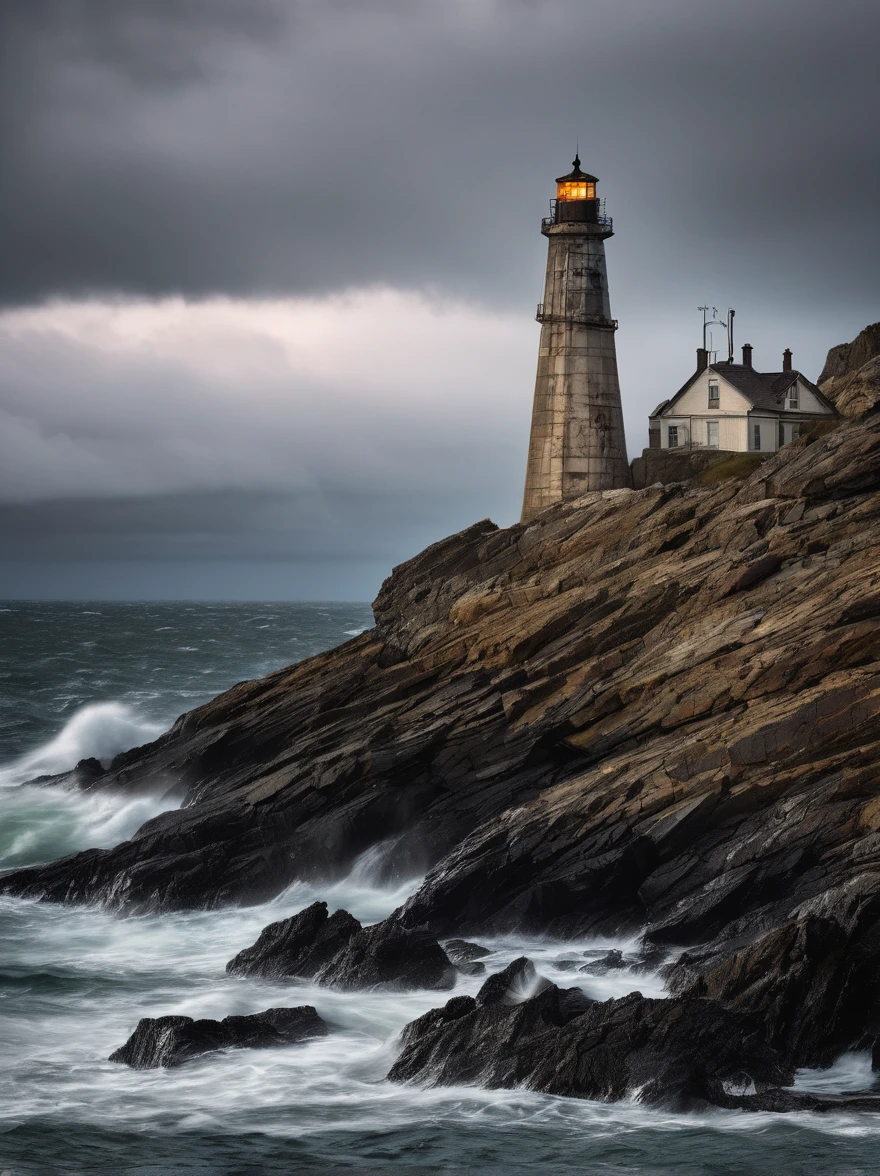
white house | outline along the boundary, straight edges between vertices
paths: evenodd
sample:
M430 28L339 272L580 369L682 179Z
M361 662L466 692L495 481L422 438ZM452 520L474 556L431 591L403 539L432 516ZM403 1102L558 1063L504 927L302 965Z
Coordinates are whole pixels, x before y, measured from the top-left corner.
M752 346L747 344L743 348L743 363L708 363L708 352L702 348L697 350L697 371L672 398L660 404L649 419L649 447L654 448L716 449L739 452L750 451L772 453L797 437L802 429L813 422L839 415L816 386L799 372L792 370L790 349L784 352L782 372L759 373L752 366Z

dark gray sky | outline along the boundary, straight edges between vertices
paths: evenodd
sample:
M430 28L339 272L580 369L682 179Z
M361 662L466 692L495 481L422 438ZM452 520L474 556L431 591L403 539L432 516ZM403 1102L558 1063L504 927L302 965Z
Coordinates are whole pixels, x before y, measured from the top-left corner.
M739 341L754 343L756 366L774 370L785 345L813 379L828 349L878 318L878 6L868 0L741 0L735 5L675 0L400 0L6 0L0 9L2 182L0 298L0 590L4 595L370 598L387 569L428 542L488 514L504 525L518 516L538 334L533 305L540 299L545 245L538 223L579 138L584 165L598 175L617 231L607 250L630 451L645 444L646 413L688 377L699 336L698 302L736 307Z

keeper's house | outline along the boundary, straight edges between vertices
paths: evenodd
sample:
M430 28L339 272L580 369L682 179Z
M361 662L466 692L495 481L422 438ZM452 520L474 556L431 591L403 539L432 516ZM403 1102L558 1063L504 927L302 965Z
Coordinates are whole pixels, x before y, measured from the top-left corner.
M660 404L649 419L649 447L667 449L716 449L735 452L774 452L797 437L802 430L818 420L836 417L837 412L814 384L792 368L792 352L787 348L783 356L783 371L762 374L752 367L752 346L747 344L742 347L743 363L724 362L709 364L707 349L697 349L697 370L674 397Z

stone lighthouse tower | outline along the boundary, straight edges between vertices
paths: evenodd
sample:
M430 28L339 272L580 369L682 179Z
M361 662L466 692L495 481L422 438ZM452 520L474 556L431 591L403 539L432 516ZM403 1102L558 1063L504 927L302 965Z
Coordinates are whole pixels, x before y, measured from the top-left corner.
M612 220L600 214L595 177L582 171L577 156L571 173L557 179L557 196L551 203L551 216L543 220L541 230L548 239L548 255L543 302L538 306L537 319L542 324L522 517L524 523L551 505L577 497L589 491L625 487L631 484L625 443L614 334L617 324L611 317L603 241L613 235Z

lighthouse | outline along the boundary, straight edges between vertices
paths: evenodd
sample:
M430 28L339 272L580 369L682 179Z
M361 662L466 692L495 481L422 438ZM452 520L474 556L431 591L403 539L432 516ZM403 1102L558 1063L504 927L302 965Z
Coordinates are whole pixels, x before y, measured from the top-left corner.
M612 218L603 215L596 192L597 178L582 171L577 155L570 173L557 179L556 199L551 200L551 215L542 221L541 232L549 241L543 302L536 309L541 331L522 519L526 523L549 506L576 498L589 491L620 488L632 485L625 443L615 344L616 321L611 317L604 244L613 234Z

